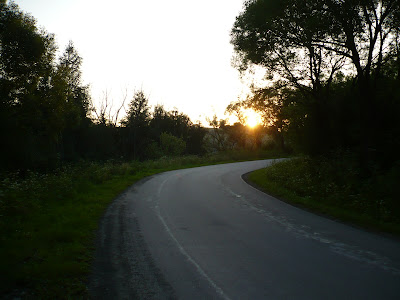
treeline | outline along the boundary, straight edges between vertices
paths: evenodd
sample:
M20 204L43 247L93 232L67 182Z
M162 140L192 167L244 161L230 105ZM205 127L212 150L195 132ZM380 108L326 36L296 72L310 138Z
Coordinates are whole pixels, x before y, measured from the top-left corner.
M234 111L244 107L250 107L261 112L266 122L284 144L301 152L317 156L345 150L350 151L356 156L360 167L365 175L374 173L376 169L387 170L397 161L400 148L400 125L399 121L400 109L400 2L396 0L375 1L353 0L338 1L330 0L287 0L281 1L251 0L245 2L244 9L237 18L231 32L231 42L235 48L237 68L243 72L250 71L254 65L265 69L266 86L254 88L252 94L246 100L233 103L227 109Z
M161 106L156 106L152 112L147 98L143 91L137 91L130 102L126 117L119 126L101 114L98 118L94 118L89 88L82 83L80 67L82 60L71 41L60 57L56 57L57 50L54 35L38 28L34 18L20 10L16 3L0 0L0 137L1 143L0 170L25 170L29 169L46 170L59 167L64 162L73 162L81 159L96 160L119 159L144 159L160 157L164 155L193 154L204 153L203 140L205 133L204 128L191 122L189 117L177 111L167 111Z
M212 120L208 120L210 127L205 138L205 144L208 151L217 152L235 151L235 150L252 152L259 151L269 152L269 156L276 154L288 154L292 151L289 147L285 147L276 135L273 128L259 124L253 127L245 126L246 121L244 116L240 116L239 121L233 124L229 124L227 120L223 119L218 120L217 116L215 114Z

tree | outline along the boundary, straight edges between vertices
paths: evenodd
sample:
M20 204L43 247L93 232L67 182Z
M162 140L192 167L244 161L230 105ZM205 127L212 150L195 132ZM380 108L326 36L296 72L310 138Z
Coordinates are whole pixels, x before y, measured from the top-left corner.
M206 128L202 127L200 123L196 124L191 124L186 142L186 147L187 153L191 154L200 155L204 154L206 151L204 143L204 139L206 134Z
M82 60L71 40L66 47L55 68L53 77L51 82L52 88L53 102L62 102L63 115L62 118L63 122L62 127L59 132L58 141L59 149L61 157L71 160L75 156L79 156L83 155L84 149L80 149L82 145L81 141L82 131L92 123L89 118L90 104L91 102L88 85L83 85L81 77L81 68Z
M227 112L239 114L242 109L250 109L262 115L263 125L268 128L269 133L281 150L285 150L284 132L287 131L289 123L289 116L285 117L284 114L284 104L288 103L287 97L291 90L287 88L280 86L278 81L272 86L263 88L253 89L251 94L248 95L245 100L233 102L227 107Z
M62 56L60 57L59 62L56 68L56 73L55 78L59 80L59 84L62 89L59 97L63 97L67 107L66 110L68 112L67 121L70 121L69 127L78 126L88 115L90 102L89 87L82 84L81 73L81 69L82 59L73 45L72 41L70 41L67 46Z
M249 64L256 64L266 67L270 76L276 71L286 80L302 90L304 84L318 90L321 86L323 80L328 84L332 82L333 74L342 68L344 62L351 62L360 81L365 80L373 74L379 75L385 62L383 58L391 51L389 45L393 45L398 39L400 4L395 0L348 0L344 1L324 0L311 0L307 1L297 0L272 1L268 0L252 0L246 2L244 11L237 17L231 32L232 42L238 55L239 69L248 69Z
M384 129L380 126L383 122L382 115L377 114L381 101L376 93L376 87L382 79L382 73L388 62L385 58L389 57L394 44L398 44L398 31L400 27L398 16L400 12L400 2L395 0L376 1L346 1L342 3L337 3L333 1L326 1L335 30L331 34L327 33L328 41L315 41L327 49L331 49L334 53L341 54L350 60L356 71L356 77L360 101L361 153L361 159L364 170L366 169L370 159L370 149L375 149L379 146L376 142L380 133Z
M132 155L134 159L144 156L145 145L149 143L149 134L150 112L150 108L148 103L148 99L142 90L140 90L135 92L133 98L129 104L129 106L126 118L123 120L122 124L127 128L128 136L128 155Z
M140 90L135 92L133 98L129 104L127 115L123 123L126 127L143 127L148 125L150 118L150 108L148 103L148 99L142 90Z
M120 122L120 114L123 109L125 110L125 104L127 97L127 89L123 90L122 100L119 105L117 109L113 112L113 99L109 99L109 94L107 90L103 91L103 96L99 107L94 107L92 103L90 103L90 110L94 116L94 122L100 125L105 126L117 127Z
M192 123L189 117L175 109L170 111L166 111L163 105L155 105L151 120L151 125L153 132L153 136L157 139L162 132L166 132L178 137L185 139L188 137L189 129L192 125Z
M238 68L242 71L246 70L253 64L264 67L266 71L266 77L275 81L275 85L267 90L272 91L280 89L294 88L300 91L307 102L302 104L309 107L308 116L315 124L315 128L320 128L315 138L320 141L319 149L324 150L328 147L326 141L326 121L327 109L326 105L330 87L336 73L343 65L345 59L334 55L329 51L312 43L313 38L317 38L324 33L316 26L318 18L312 12L320 10L321 6L318 2L310 1L246 1L245 9L237 18L231 32L232 42L236 51ZM255 95L265 94L266 88L255 92Z
M341 71L354 76L354 81L358 94L358 116L353 116L359 120L361 134L359 140L363 165L367 164L368 149L376 147L376 136L382 128L376 125L375 120L381 119L377 114L380 103L374 88L382 82L384 72L393 56L393 49L399 40L399 0L346 0L342 1L328 0L312 0L308 1L294 0L273 1L265 0L254 0L245 2L244 10L237 18L231 32L232 41L237 55L237 65L240 70L246 70L253 64L264 67L270 79L281 81L301 93L302 105L315 133L315 137L320 143L320 148L325 151L331 148L326 139L329 128L330 108L332 85Z
M161 149L164 155L171 156L177 156L183 154L186 149L186 144L184 140L182 139L172 135L173 134L165 133L165 132L160 135L160 143Z
M180 112L175 109L171 111L166 111L163 105L156 105L153 110L152 117L150 122L151 138L158 143L161 148L162 146L160 142L160 136L164 133L170 134L179 139L183 140L186 144L186 153L195 154L202 154L206 151L203 146L203 141L205 134L204 128L198 124L193 124L188 116Z
M39 31L36 25L36 20L29 15L23 13L15 3L11 2L11 4L0 4L0 26L1 52L0 59L2 104L7 106L22 105L27 95L36 91L40 85L46 85L50 74L52 70L52 62L55 56L56 47L54 41L54 36L43 31Z
M210 148L214 151L224 151L232 148L233 146L229 141L229 137L227 134L226 129L225 131L227 121L223 119L219 120L218 121L217 115L214 114L213 119L207 119L208 123L211 128L208 133L209 133L208 140L208 148Z
M84 86L81 81L81 59L71 41L57 63L55 59L57 49L53 35L37 28L36 21L32 16L21 11L15 3L6 4L3 0L0 4L0 120L1 139L9 146L3 148L6 154L2 156L9 168L55 168L65 157L65 147L69 148L71 153L76 151L80 144L80 137L83 127L89 126L90 121L87 117L90 99L88 86Z
M46 167L55 162L56 156L55 141L60 124L61 103L51 100L51 80L53 73L53 61L56 49L53 35L38 29L34 18L22 12L16 4L12 2L8 5L3 1L0 5L0 112L1 141L7 146L2 147L4 166L23 169L28 167L39 166Z

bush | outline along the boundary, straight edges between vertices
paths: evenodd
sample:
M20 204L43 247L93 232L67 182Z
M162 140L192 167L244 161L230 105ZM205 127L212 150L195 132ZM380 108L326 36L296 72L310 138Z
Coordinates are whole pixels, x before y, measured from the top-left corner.
M176 137L168 133L163 132L160 136L160 146L164 155L169 156L178 156L184 153L184 152L186 148L186 144L184 140L183 142L183 139Z
M249 178L275 196L281 197L289 201L324 213L369 227L392 232L397 232L400 224L400 204L396 188L400 174L400 162L396 163L391 169L387 171L376 169L375 173L367 178L362 175L356 155L345 151L340 151L328 156L310 157L300 157L278 163L265 169L254 172ZM394 224L392 229L389 224Z

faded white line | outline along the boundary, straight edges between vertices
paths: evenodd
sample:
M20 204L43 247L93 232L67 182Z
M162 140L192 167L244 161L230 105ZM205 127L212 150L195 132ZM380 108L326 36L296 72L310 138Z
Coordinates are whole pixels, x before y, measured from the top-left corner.
M188 261L193 264L197 271L201 276L207 280L207 281L222 298L226 300L231 300L218 285L211 279L199 265L186 251L176 238L169 227L166 223L164 219L161 215L160 209L158 204L157 204L155 209L158 217L163 225L165 229L170 237L174 242L181 253L181 254L185 256ZM168 180L170 178L166 178L161 184L158 190L158 199L160 199L161 192L164 185Z
M360 249L359 247L340 242L329 237L322 233L315 231L308 226L294 224L284 217L275 215L263 209L257 207L252 204L242 195L236 193L221 182L225 190L236 199L252 210L260 214L264 217L279 224L284 227L286 231L291 232L297 236L317 241L330 246L328 247L334 252L338 254L354 260L376 266L395 275L400 275L400 269L392 266L392 262L388 257L380 255L372 251ZM248 186L259 192L259 190L249 185L241 178Z

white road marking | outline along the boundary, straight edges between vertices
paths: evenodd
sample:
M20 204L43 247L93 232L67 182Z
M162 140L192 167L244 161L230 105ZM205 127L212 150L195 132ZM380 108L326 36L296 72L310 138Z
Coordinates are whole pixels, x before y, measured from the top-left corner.
M210 278L200 266L186 251L176 238L165 221L161 214L159 205L157 204L155 208L156 210L157 215L164 227L166 231L170 237L174 242L181 253L181 254L185 256L188 261L193 264L197 271L202 277L208 281L208 282L221 297L226 300L231 300L218 285ZM164 185L168 180L170 178L166 178L161 184L158 190L158 201L160 198L162 189Z
M324 244L327 244L332 251L338 254L354 260L376 266L395 275L400 275L400 269L392 266L392 262L388 257L380 255L371 251L361 249L355 246L340 242L329 237L322 233L317 232L308 226L294 224L286 218L282 216L277 216L263 209L256 207L248 201L245 197L234 192L227 186L223 185L225 190L230 194L236 198L240 198L240 200L246 206L260 214L267 219L274 221L283 226L287 232L291 232L297 236L317 241ZM250 187L259 192L261 191L246 183ZM244 182L243 178L241 178Z

